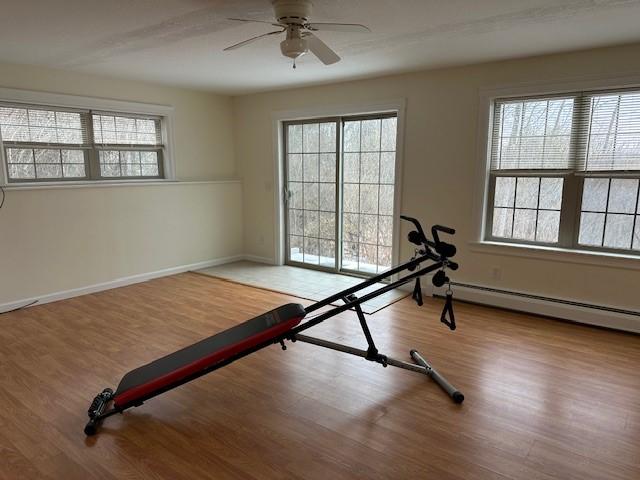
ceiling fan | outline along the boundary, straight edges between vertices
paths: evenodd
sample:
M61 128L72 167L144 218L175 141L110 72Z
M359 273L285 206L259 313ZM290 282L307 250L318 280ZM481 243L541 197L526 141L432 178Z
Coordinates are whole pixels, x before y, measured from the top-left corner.
M227 47L224 51L234 50L262 38L287 32L286 37L280 44L280 48L283 55L293 59L293 68L296 68L296 60L310 51L325 65L330 65L340 61L340 57L327 45L311 32L322 31L359 32L371 32L367 26L359 24L333 23L318 23L309 21L312 10L312 2L308 0L272 0L275 13L276 22L235 18L229 18L228 20L243 22L253 22L269 24L282 29L257 36Z

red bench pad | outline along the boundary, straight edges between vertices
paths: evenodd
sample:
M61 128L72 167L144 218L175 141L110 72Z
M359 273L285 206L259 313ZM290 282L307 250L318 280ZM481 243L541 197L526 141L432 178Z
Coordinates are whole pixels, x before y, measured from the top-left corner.
M254 318L138 368L126 374L122 379L114 395L114 404L116 408L125 408L191 376L201 372L233 356L246 351L263 343L276 338L299 324L305 315L304 307L299 304L290 303Z

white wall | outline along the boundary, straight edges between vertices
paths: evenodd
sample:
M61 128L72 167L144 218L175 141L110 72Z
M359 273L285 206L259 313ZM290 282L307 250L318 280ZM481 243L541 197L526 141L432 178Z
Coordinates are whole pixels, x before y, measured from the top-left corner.
M239 181L214 182L236 176L234 149L232 138L232 103L231 98L212 94L84 75L48 69L15 65L0 65L0 87L14 88L169 105L175 107L175 160L178 183L161 185L31 189L8 189L4 207L0 211L0 305L165 269L242 254L242 186Z
M478 200L475 195L476 179L479 96L481 90L509 85L573 80L603 76L640 75L640 45L613 48L398 75L369 80L234 97L234 129L237 160L244 187L244 236L246 253L274 259L274 236L275 220L273 183L274 143L272 117L273 111L373 103L402 98L407 102L402 189L401 211L421 219L426 224L439 223L455 227L461 270L454 275L457 281L580 301L636 309L640 307L637 291L640 280L639 261L615 262L598 266L564 261L562 255L554 260L502 255L494 250L479 252L470 245L477 237L472 213ZM410 245L403 241L400 258L408 258L412 252ZM498 266L503 272L500 280L492 279L491 270Z

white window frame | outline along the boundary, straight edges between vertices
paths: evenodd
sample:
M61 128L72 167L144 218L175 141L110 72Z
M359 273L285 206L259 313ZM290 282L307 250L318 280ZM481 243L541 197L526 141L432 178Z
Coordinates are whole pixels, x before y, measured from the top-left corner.
M277 265L285 265L285 221L286 217L284 201L284 195L285 177L282 159L285 151L283 130L284 122L302 120L310 120L331 117L341 117L387 113L395 113L397 117L397 132L395 178L394 196L392 264L396 265L399 261L400 251L400 219L402 191L402 167L404 152L404 142L406 99L400 98L376 103L318 106L304 108L296 110L276 111L272 113L273 151L273 183L275 222L273 259L263 259L268 262Z
M507 255L594 265L603 265L621 268L640 269L640 253L634 253L597 247L559 246L508 239L493 240L487 231L488 219L491 207L488 201L492 194L490 187L491 177L491 154L492 130L495 101L499 99L559 95L580 91L640 89L640 76L618 77L609 77L605 76L564 82L541 83L533 84L528 83L481 89L479 97L476 174L477 181L474 191L474 204L472 210L472 221L474 236L469 243L473 252L490 254L494 255L498 253ZM579 223L579 200L574 221ZM513 173L515 177L525 175Z
M174 110L173 106L151 104L99 98L18 89L0 88L0 102L28 104L32 105L111 112L122 114L145 115L160 117L161 133L164 144L162 158L161 170L164 174L163 178L139 179L134 177L107 179L91 179L71 180L31 181L9 182L7 167L3 146L0 139L0 186L12 189L42 187L57 185L71 186L75 185L128 184L134 183L139 184L175 181L175 168L173 143L174 127Z

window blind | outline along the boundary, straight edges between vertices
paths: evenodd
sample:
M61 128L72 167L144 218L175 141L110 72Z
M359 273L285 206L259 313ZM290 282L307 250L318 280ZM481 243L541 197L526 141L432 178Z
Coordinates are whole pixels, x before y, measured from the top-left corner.
M640 89L618 91L577 92L560 97L534 97L496 100L494 104L492 132L491 167L492 171L507 170L573 170L585 174L608 171L640 171Z
M563 170L574 168L571 156L572 130L576 97L564 97L509 99L497 100L494 105L492 136L491 170L523 170L544 169Z
M65 145L83 148L89 148L87 111L17 104L0 103L0 134L5 145L12 144L36 144L40 147Z
M585 111L583 116L582 125L578 133L580 145L584 145L582 154L578 158L578 169L584 172L619 171L640 171L640 91L603 92L596 92L585 94L585 99L582 103Z

